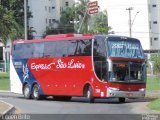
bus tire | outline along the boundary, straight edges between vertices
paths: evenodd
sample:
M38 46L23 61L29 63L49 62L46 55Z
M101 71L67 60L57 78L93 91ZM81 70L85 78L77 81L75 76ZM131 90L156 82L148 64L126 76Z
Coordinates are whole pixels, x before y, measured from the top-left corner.
M124 103L125 102L125 98L121 97L119 99L119 103Z
M28 84L25 84L23 88L23 94L25 99L30 99L31 97L30 89Z
M94 103L94 97L92 95L92 87L90 86L88 86L88 88L86 92L86 97L88 102L90 103Z
M32 91L32 95L33 99L38 100L42 99L42 96L39 95L39 87L36 83L33 87Z

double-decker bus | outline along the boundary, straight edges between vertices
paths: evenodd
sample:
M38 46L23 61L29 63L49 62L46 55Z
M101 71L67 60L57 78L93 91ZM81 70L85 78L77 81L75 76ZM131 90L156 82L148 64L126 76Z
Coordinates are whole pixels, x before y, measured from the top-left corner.
M43 39L35 40L17 40L13 42L11 58L10 74L11 82L11 91L17 93L23 93L25 98L40 99L45 96L52 96L56 99L70 100L72 96L83 96L87 98L88 102L93 102L95 98L118 98L120 102L125 102L125 98L137 98L145 96L146 78L146 68L144 54L139 40L133 38L121 36L105 35L85 35L63 34L58 35L51 35L47 36Z

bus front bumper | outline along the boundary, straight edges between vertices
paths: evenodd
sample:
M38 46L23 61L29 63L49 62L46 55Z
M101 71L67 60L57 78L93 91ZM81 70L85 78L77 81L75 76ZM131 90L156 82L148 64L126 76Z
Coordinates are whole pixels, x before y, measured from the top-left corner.
M107 89L107 97L117 97L132 98L140 98L145 97L145 89L143 88L136 91L122 91L116 88L112 88L110 87L108 88Z

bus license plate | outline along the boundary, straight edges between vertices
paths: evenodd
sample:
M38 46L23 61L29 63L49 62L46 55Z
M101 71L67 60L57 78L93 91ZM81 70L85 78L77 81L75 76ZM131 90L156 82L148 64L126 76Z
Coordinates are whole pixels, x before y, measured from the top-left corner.
M133 95L133 93L126 93L127 98L128 97L132 97Z

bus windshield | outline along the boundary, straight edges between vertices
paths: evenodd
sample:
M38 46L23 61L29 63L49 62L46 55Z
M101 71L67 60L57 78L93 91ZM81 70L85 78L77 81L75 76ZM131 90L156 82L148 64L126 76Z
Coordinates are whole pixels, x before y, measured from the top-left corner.
M133 62L113 62L113 70L110 75L109 81L112 82L123 82L138 83L145 82L145 64L141 63Z
M107 47L108 45L108 54L110 57L114 57L129 58L137 58L144 59L144 56L142 48L140 42L136 39L132 38L118 37L112 37L108 38Z

